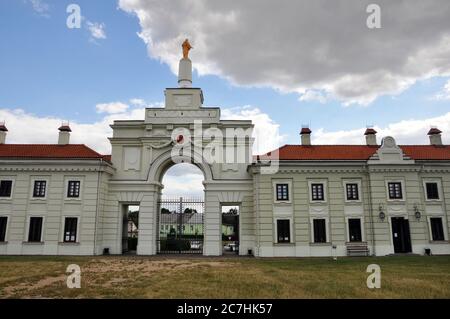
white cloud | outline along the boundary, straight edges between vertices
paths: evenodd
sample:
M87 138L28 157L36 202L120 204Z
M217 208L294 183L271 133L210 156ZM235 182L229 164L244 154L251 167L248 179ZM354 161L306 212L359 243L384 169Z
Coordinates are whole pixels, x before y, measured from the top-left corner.
M40 15L45 17L49 17L49 15L48 13L50 9L49 5L44 1L42 0L29 0L29 1L31 4L34 11Z
M264 113L257 107L246 106L242 107L238 107L229 109L222 109L221 115L224 120L252 120L254 125L254 136L255 140L253 148L253 154L262 154L277 148L281 145L285 138L286 137L279 134L279 124L273 121L268 114Z
M135 98L134 99L130 99L130 103L133 105L144 107L147 105L145 101L143 99Z
M96 107L97 113L106 113L111 114L122 113L126 111L129 107L130 106L121 102L110 102L112 103L107 103L97 104Z
M105 25L104 23L100 23L87 21L86 24L91 35L91 40L92 38L95 42L96 39L106 39Z
M354 103L367 105L379 96L386 94L399 94L418 80L438 76L450 75L450 6L448 0L420 0L400 1L378 0L381 10L382 29L367 29L366 22L368 15L365 8L374 1L332 0L275 1L269 0L226 1L218 0L176 0L163 2L155 0L119 0L119 7L124 11L135 14L139 20L141 28L139 35L147 45L150 56L168 64L175 74L181 54L180 44L186 38L190 39L194 47L191 53L193 64L200 75L211 74L222 76L235 84L249 86L269 86L283 91L303 93L307 90L322 91L331 97L339 99L347 105Z
M436 94L433 98L433 99L438 100L450 100L450 81L449 79L443 88L442 91Z
M381 143L382 137L389 136L393 136L396 140L398 144L429 144L429 140L427 133L432 126L438 127L442 132L442 139L444 144L450 144L450 111L444 115L426 119L410 119L390 124L384 127L375 126L374 129L377 131L378 143ZM313 144L365 144L365 139L364 135L365 128L350 130L332 131L334 132L326 131L322 128L312 133Z
M149 103L147 102L143 99L138 98L134 98L129 101L133 106L149 108L159 108L164 107L164 103L162 102L155 102Z
M324 94L324 92L316 90L306 90L306 92L301 95L299 99L301 101L307 101L305 102L312 101L316 101L322 104L326 103L327 102L329 98Z

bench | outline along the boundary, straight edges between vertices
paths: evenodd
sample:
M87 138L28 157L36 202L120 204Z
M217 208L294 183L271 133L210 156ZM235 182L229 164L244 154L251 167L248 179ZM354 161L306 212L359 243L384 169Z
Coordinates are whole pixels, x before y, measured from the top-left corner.
M359 243L348 243L346 244L347 248L347 256L368 256L369 254L369 249L367 245L367 243L363 242Z

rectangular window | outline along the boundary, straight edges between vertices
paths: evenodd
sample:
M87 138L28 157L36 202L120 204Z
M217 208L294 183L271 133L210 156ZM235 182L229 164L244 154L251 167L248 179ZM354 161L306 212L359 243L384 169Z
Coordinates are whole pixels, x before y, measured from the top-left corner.
M435 241L443 241L444 239L444 233L443 229L442 218L438 217L440 218L430 218L431 229L432 233L432 240Z
M276 184L276 197L277 201L288 201L289 199L289 189L288 184Z
M346 184L346 193L347 199L348 201L353 200L359 200L359 195L358 184L356 183L350 183Z
M290 243L290 220L288 219L278 219L277 222L277 242L280 243Z
M358 218L350 218L352 219L348 219L349 235L349 241L352 242L361 242L362 240L361 224L361 220Z
M425 182L426 188L426 195L428 200L437 200L439 199L439 195L438 184L435 182L427 182L426 184Z
M64 237L63 241L66 242L76 242L77 240L76 235L77 237L77 229L78 219L73 217L66 217L65 219L64 232Z
M7 221L7 217L0 217L0 242L4 242L6 238Z
M10 180L1 180L0 183L0 199L1 197L5 197L7 198L11 197L12 185L12 181Z
M80 181L68 181L67 197L70 198L79 198L80 194Z
M399 182L390 182L389 181L388 186L389 199L401 199L403 198L402 191L402 184Z
M42 228L43 218L41 217L31 217L30 220L29 227L28 242L41 242Z
M311 184L311 197L313 201L324 201L324 185L322 184Z
M325 219L315 219L313 220L314 236L314 242L317 243L326 243L326 223Z
M40 180L36 180L35 182L34 180L33 197L45 197L46 193L46 181Z

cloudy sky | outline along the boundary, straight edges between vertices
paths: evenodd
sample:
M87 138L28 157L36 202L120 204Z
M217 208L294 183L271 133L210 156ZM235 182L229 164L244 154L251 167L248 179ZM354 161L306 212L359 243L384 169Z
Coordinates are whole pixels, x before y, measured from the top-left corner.
M362 143L365 126L374 125L380 136L393 135L399 143L410 144L427 143L426 133L431 126L438 126L442 130L444 143L450 143L450 1L446 0L370 0L299 1L283 0L174 0L170 1L134 0L57 0L5 0L0 3L0 121L7 121L9 143L54 143L57 139L57 128L63 120L71 122L73 143L85 143L102 153L110 152L107 138L111 133L109 125L114 119L142 119L144 107L162 107L164 88L176 86L176 67L181 54L180 45L184 38L189 38L194 48L190 54L194 68L194 85L203 88L206 106L221 106L223 118L252 119L256 125L256 152L268 151L281 145L298 143L300 126L309 124L313 132L313 144L347 144ZM66 26L68 4L77 4L81 10L82 19L80 28L71 29ZM372 13L366 9L373 2L381 9L381 28L368 29L367 20ZM168 175L173 179L180 172Z

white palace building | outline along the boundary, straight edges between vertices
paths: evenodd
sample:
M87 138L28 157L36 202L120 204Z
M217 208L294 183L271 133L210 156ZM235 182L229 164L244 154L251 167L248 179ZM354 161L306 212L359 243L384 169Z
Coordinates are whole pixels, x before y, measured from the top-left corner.
M249 120L221 120L219 107L203 107L202 89L192 87L192 66L186 52L180 62L178 87L165 89L165 108L146 108L145 119L113 121L110 155L100 154L84 145L70 144L70 126L60 126L58 144L7 144L7 127L0 124L0 255L86 255L121 254L126 250L127 214L129 206L139 206L136 255L153 255L166 252L195 252L210 256L223 254L222 206L239 206L238 254L262 257L285 256L326 256L412 254L450 254L450 146L442 145L441 132L436 127L429 130L430 145L397 145L394 137L384 137L378 145L375 130L368 128L365 133L366 145L311 145L310 128L301 129L301 144L283 146L269 153L256 156L251 155L253 140L250 135L254 124ZM179 162L189 162L198 167L204 174L204 196L202 208L188 214L198 214L195 234L186 232L182 220L194 220L181 216L187 211L170 212L174 218L161 217L162 211L162 177L169 168ZM173 233L161 238L162 219L174 221Z

